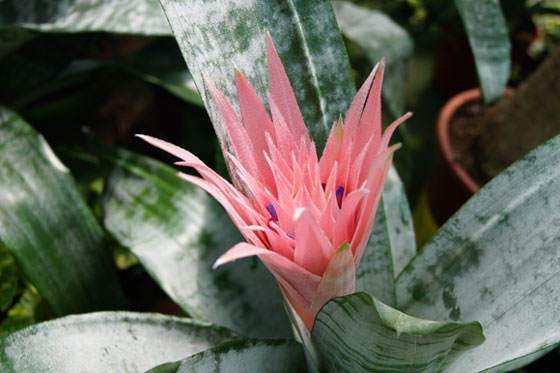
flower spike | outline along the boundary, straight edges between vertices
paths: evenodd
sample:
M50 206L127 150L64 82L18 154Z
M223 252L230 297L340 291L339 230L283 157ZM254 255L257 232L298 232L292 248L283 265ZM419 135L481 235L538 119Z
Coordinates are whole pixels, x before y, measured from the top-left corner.
M410 112L398 119L382 134L381 121L381 90L384 68L383 61L377 65L357 93L346 114L345 120L341 117L332 127L322 157L318 157L315 147L305 126L293 89L269 34L266 38L269 79L268 106L270 114L250 83L239 70L234 73L241 118L237 114L228 100L211 81L205 81L225 124L232 153L226 154L232 178L240 183L244 190L239 190L208 167L192 153L164 141L147 136L138 135L144 140L181 159L180 165L195 169L201 177L180 173L181 178L204 189L222 205L247 242L237 244L215 262L214 268L245 257L258 256L275 277L286 300L310 331L313 325L316 314L329 299L354 292L356 271L372 230L377 207L396 146L389 146L389 140L396 127L410 117Z

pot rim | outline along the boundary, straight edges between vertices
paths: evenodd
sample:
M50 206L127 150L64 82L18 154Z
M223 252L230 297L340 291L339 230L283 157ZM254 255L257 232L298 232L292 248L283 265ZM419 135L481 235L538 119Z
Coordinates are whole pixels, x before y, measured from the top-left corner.
M453 160L453 150L450 139L449 130L451 122L456 112L467 103L480 99L481 95L480 89L476 88L472 88L457 94L447 101L441 110L437 122L436 133L440 151L447 165L457 176L465 188L472 194L476 193L480 188L480 186L461 165Z

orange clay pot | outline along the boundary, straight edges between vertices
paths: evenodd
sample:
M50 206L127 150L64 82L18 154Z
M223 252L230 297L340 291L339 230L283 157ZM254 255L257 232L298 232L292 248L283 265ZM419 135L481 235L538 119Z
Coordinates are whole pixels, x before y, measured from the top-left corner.
M437 224L441 225L455 212L475 193L480 189L479 183L470 175L468 171L455 161L456 157L456 153L452 146L450 136L450 127L453 123L453 119L458 110L470 102L480 100L481 94L479 89L469 89L454 96L447 102L441 110L437 121L436 132L440 160L437 165L428 189L428 197L432 214ZM508 88L504 95L512 95L512 90Z

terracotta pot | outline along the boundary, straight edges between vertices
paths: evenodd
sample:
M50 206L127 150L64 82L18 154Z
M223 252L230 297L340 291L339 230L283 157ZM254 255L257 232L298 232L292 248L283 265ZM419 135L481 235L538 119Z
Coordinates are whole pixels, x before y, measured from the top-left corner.
M436 131L439 154L439 159L428 187L428 198L432 214L437 224L441 225L456 211L481 187L478 184L461 165L454 161L454 153L451 144L449 132L451 121L458 110L467 103L480 99L480 89L471 89L462 92L451 98L444 106L440 112L437 122Z
M450 128L451 122L456 112L462 107L470 102L480 100L481 94L479 89L469 89L458 94L451 98L445 105L440 112L437 122L436 132L439 150L446 167L450 168L458 181L460 182L462 189L471 195L477 192L480 188L480 186L459 163L455 162L455 158L450 139Z
M450 127L455 114L465 105L473 101L477 101L481 99L481 93L479 89L469 89L454 96L447 102L441 110L437 121L436 134L440 159L436 166L435 170L428 189L428 197L432 214L437 224L441 225L454 213L474 194L479 190L481 186L456 160L456 153L453 148L450 137ZM512 94L512 89L507 88L504 95L508 96Z

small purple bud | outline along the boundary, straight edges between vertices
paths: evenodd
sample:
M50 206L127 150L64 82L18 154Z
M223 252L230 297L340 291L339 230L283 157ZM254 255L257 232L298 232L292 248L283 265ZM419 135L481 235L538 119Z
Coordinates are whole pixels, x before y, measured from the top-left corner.
M295 240L295 236L294 235L290 233L286 233L286 234L290 239Z
M339 208L340 208L342 204L342 200L344 195L344 187L341 186L337 187L337 188L335 193L337 201Z
M268 203L266 206L267 211L268 211L271 216L272 221L277 222L278 222L278 216L276 211L274 207L271 203Z

